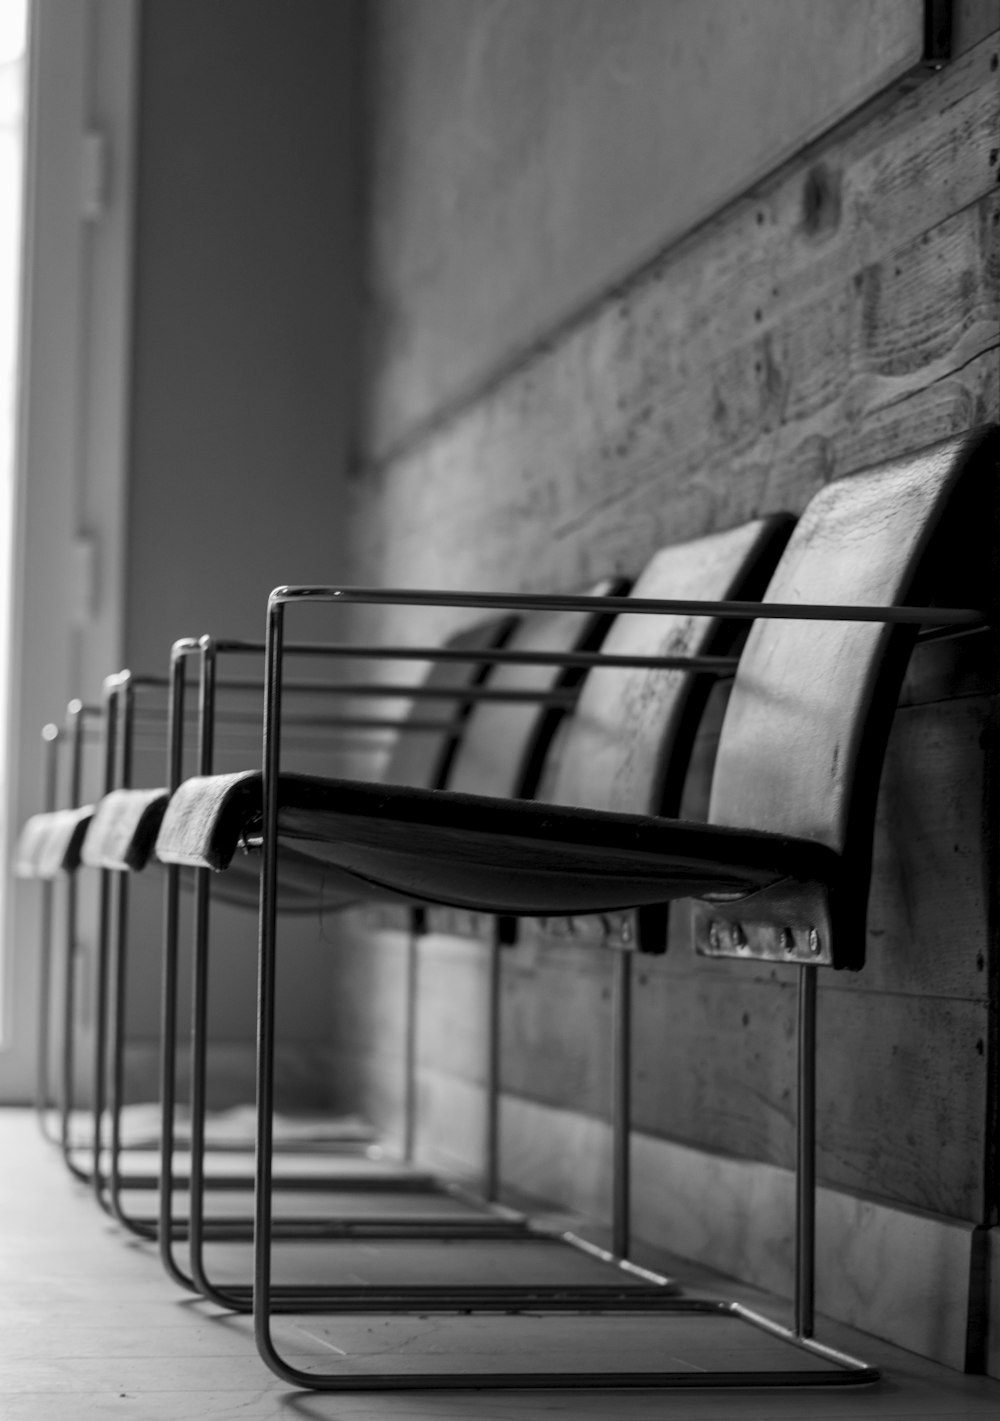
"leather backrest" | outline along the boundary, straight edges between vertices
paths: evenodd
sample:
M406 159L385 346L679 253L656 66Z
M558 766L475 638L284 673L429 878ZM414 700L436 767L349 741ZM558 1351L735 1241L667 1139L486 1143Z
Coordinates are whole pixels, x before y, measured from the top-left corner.
M678 752L681 740L690 743L697 717L694 710L701 705L713 681L678 670L596 668L589 673L557 754L558 764L539 797L554 803L640 814L676 813L675 805L667 803L669 766L687 758ZM760 593L787 537L792 519L777 515L662 549L652 558L632 589L633 597L712 600L752 597ZM644 656L703 654L721 650L732 640L732 623L725 629L716 618L623 613L617 617L603 644L605 654Z
M882 746L896 701L901 673L916 631L876 624L762 619L755 622L746 642L720 736L709 809L710 822L808 837L842 852L853 844L860 794L873 804ZM962 477L992 462L982 435L956 439L825 487L814 497L796 526L764 601L842 605L892 605L914 600L930 540Z
M530 702L479 702L471 710L446 784L449 790L506 798L532 797L541 762L563 713L539 703ZM509 650L548 652L597 650L612 620L607 614L539 611L524 616L504 646ZM571 690L581 684L582 670L553 665L524 665L503 662L492 669L487 684L490 690L529 692L540 695L557 690ZM590 596L623 595L628 588L624 580L604 579L590 589Z
M446 729L403 729L397 737L385 775L386 782L422 788L440 788L444 783L471 704L457 697L438 700L417 699L411 702L410 716L414 719L439 721ZM489 670L489 660L432 662L423 686L458 691L481 684ZM488 652L503 645L517 623L515 618L506 616L478 623L457 633L443 644L450 649Z

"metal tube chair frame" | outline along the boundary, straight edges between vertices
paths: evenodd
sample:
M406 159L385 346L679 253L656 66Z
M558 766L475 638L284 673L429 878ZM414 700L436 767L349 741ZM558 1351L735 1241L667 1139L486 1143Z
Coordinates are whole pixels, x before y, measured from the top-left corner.
M126 968L125 940L128 916L129 886L127 873L100 869L97 958L93 1133L95 1160L102 1153L105 1112L109 1119L107 1172L95 1168L92 1173L92 1187L99 1206L135 1235L150 1239L154 1232L126 1212L120 1197L123 1188L156 1188L156 1178L137 1177L125 1179L121 1172L122 1141L121 1124L124 1060ZM126 670L104 679L104 693L106 698L104 793L130 786L134 748L135 693L140 689L162 688L166 683L162 677L139 676Z
M107 1174L96 1181L94 1188L103 1207L131 1232L148 1240L157 1237L157 1220L132 1217L125 1208L121 1196L123 1188L157 1188L157 1179L152 1177L123 1178L121 1171L121 1119L125 1023L126 945L128 902L128 872L103 868L98 935L100 969L98 987L99 1052L107 1085L95 1107L95 1132L99 1115L103 1116L105 1105L110 1116L109 1163ZM126 670L105 679L109 708L106 727L105 790L131 788L136 690L169 687L169 678L136 675ZM250 1228L250 1220L214 1220L212 1232L224 1236ZM174 1238L186 1237L187 1226L175 1220L171 1226ZM230 682L229 688L259 690L259 683ZM239 1179L249 1189L251 1179ZM182 1181L174 1177L173 1184L180 1185ZM236 1185L232 1179L222 1183Z
M102 1083L100 1097L95 1099L94 1129L96 1138L106 1109L110 1121L107 1172L93 1179L94 1192L101 1206L129 1231L145 1240L157 1237L157 1221L134 1216L128 1212L121 1197L124 1189L157 1189L157 1176L123 1176L121 1166L123 1149L121 1125L124 1062L129 876L126 871L102 868L98 934L97 1036L98 1075ZM168 688L167 677L139 676L126 670L105 679L105 689L108 700L105 754L105 791L131 788L137 690ZM175 1221L172 1227L175 1238L186 1236L186 1226Z
M75 1043L76 985L75 970L77 954L78 898L77 867L66 873L63 944L64 983L60 1045L59 1144L64 1161L71 1174L82 1182L90 1183L91 1172L78 1164L73 1157L75 1147L71 1133L71 1119L75 1094ZM64 737L69 747L69 800L72 808L82 808L83 752L88 724L102 714L100 709L73 698L68 704ZM41 1010L47 1013L47 1004L43 996Z
M51 970L53 923L52 879L42 878L40 973L36 1083L36 1104L43 1133L54 1143L62 1145L68 1166L76 1178L94 1185L95 1172L81 1167L71 1158L70 1117L75 1096L75 976L72 966L78 922L78 912L75 876L78 866L67 872L66 939L66 976L62 1016L61 1088L59 1104L61 1119L58 1139L50 1134L45 1116L49 1106L49 1069L52 977ZM58 750L66 740L70 745L69 796L75 808L81 808L83 750L87 733L99 717L103 727L102 738L107 746L109 726L114 713L112 696L107 690L100 708L74 700L69 703L65 732L54 725L45 726L42 733L46 748L43 815L51 813L57 800ZM103 983L95 1001L95 1041L100 1042L103 1030ZM104 1083L95 1052L95 1100L99 1099ZM97 976L100 982L103 971L103 926L99 934ZM91 1150L94 1144L96 1125L92 1127Z
M278 819L277 785L280 768L281 691L285 610L288 605L312 602L450 606L495 610L574 609L582 604L575 598L314 586L282 586L272 591L267 608L267 693L264 728L263 852L259 962L258 1131L254 1295L255 1334L260 1355L278 1376L296 1386L327 1391L533 1387L562 1389L583 1386L650 1387L862 1384L879 1379L877 1371L858 1359L815 1342L816 1046L817 966L832 962L830 945L810 932L804 961L793 940L790 959L799 966L796 1130L793 1325L787 1329L735 1303L704 1303L683 1299L672 1300L670 1311L740 1318L831 1364L819 1372L611 1373L570 1374L382 1374L377 1376L310 1373L289 1363L278 1351L271 1331L271 1126L273 1095ZM984 627L989 622L981 609L902 606L859 606L626 599L608 598L607 610L651 614L668 612L747 619L874 623L889 627L928 627L936 633ZM759 954L755 944L734 940L730 943L713 938L712 949L720 955Z
M52 1104L50 1097L51 997L53 894L52 880L46 879L41 882L39 913L40 958L39 963L39 998L35 1082L35 1105L36 1117L43 1137L51 1144L59 1144L61 1137L50 1132L48 1117ZM56 806L59 748L63 733L55 723L46 723L41 732L43 746L42 811L50 814Z
M193 980L192 1087L192 1151L190 1225L192 1280L202 1295L231 1310L250 1311L253 1291L246 1285L219 1286L207 1275L202 1246L209 1236L204 1225L205 1176L198 1162L203 1153L207 936L205 907L196 916ZM536 1241L540 1234L522 1214L494 1205L488 1213L469 1223L380 1218L371 1224L317 1220L303 1230L300 1219L281 1235L331 1238L478 1238ZM392 658L425 661L506 661L533 665L566 664L581 668L606 663L600 653L548 653L495 649L488 653L421 647L391 649ZM219 652L265 653L264 643L201 638L202 674L200 774L211 774L216 662ZM474 686L450 692L378 684L347 687L354 692L415 699L457 697L462 700L528 700L566 708L571 703L563 693L525 693ZM471 1289L434 1288L431 1297L458 1305L488 1297L536 1305L548 1296L547 1306L572 1309L580 1305L581 1290L542 1287L489 1289L479 1284ZM354 1286L315 1287L294 1285L281 1289L282 1306L294 1310L355 1310L362 1292ZM367 658L382 653L382 647L298 644L292 650L300 654ZM414 1020L408 1012L404 1093L407 1109L406 1138L412 1138L414 1055ZM405 1285L380 1292L382 1305L407 1310L423 1305L427 1290ZM670 1279L616 1259L625 1269L650 1285L656 1297L646 1295L646 1305L659 1304ZM639 1289L632 1289L627 1300L620 1287L587 1285L585 1298L603 1297L608 1304L638 1305ZM496 1174L496 1110L488 1108L487 1120L492 1136L487 1152L487 1181ZM443 1189L457 1198L470 1198L463 1189L417 1175L409 1187ZM486 1048L493 1075L487 1086L488 1099L498 1092L496 1043L492 1039ZM703 658L702 669L716 674L732 672L732 658ZM610 1262L612 1256L575 1237L573 1244ZM400 1188L400 1181L375 1178L364 1187ZM211 875L208 870L196 870L206 899ZM186 1278L172 1257L167 1269L175 1279ZM411 936L408 999L412 1001L413 940ZM658 666L679 664L676 658L648 658ZM398 723L411 729L423 727L412 719ZM643 658L624 657L619 664L634 665ZM168 1198L171 1185L167 1177L162 1198ZM363 1294L368 1299L378 1290L365 1287ZM356 1175L347 1187L359 1187ZM161 1218L161 1240L167 1238ZM625 1196L616 1186L616 1200ZM357 723L370 726L369 718Z
M54 874L28 871L22 875L19 867L19 876L35 877L40 885L39 926L39 987L36 1044L35 1111L41 1133L51 1144L62 1146L68 1128L62 1118L67 1113L62 1101L67 1093L64 1085L54 1101L51 1086L52 1010L52 971L54 924ZM65 728L49 722L41 731L43 750L43 776L42 809L37 818L48 820L57 809L60 751L68 739L71 750L68 772L71 799L79 800L80 765L87 722L100 712L73 699L69 704ZM67 911L66 929L75 935L75 904L71 903ZM57 1133L53 1133L48 1116L53 1107L59 1112L60 1122ZM63 1062L59 1072L64 1083L67 1078L67 1063Z
M135 1235L149 1239L156 1237L156 1221L130 1216L121 1200L122 1189L157 1188L156 1177L123 1177L121 1170L122 1143L121 1118L125 1024L126 942L128 907L128 873L104 867L101 871L98 930L95 1049L95 1078L97 1082L93 1111L93 1139L102 1138L105 1109L110 1119L108 1173L91 1174L91 1184L100 1205ZM104 679L104 793L131 787L137 690L168 688L169 679L123 671ZM240 1222L217 1221L213 1228L227 1233ZM229 683L230 688L259 690L259 683ZM187 1233L183 1225L174 1223L175 1237Z
M182 1271L173 1255L170 1238L181 1236L172 1217L172 1194L178 1182L172 1175L172 1118L176 1076L175 1024L176 1020L176 966L178 954L177 865L168 864L161 1077L171 1085L162 1092L164 1154L161 1175L161 1212L158 1230L167 1273L184 1286L229 1307L250 1310L250 1290L220 1289L206 1274L202 1246L208 1239L250 1237L253 1218L206 1224L205 1194L207 1187L231 1187L236 1179L209 1179L204 1172L206 1098L208 915L211 872L195 870L195 925L192 964L191 1111L191 1161L189 1226L185 1233L190 1243L192 1277ZM225 653L264 655L263 642L204 637L175 643L172 659L170 789L175 790L180 781L178 737L183 720L183 676L178 673L182 659L200 655L198 773L211 775L213 767L218 656ZM453 1219L449 1222L380 1216L376 1221L322 1218L290 1220L281 1236L320 1238L468 1236L479 1233L491 1238L520 1236L527 1224L512 1211L495 1210L474 1220ZM352 1174L346 1180L324 1177L280 1181L283 1188L414 1191L441 1190L461 1200L464 1192L420 1171L398 1176ZM306 684L293 689L410 700L454 700L457 692L423 687L353 682L332 685ZM451 722L414 719L397 721L384 717L325 717L316 724L324 728L452 730ZM559 691L543 698L470 686L459 693L461 701L540 699L553 707L570 704ZM292 649L302 656L369 658L376 647L303 644ZM411 1042L403 1054L408 1081L414 1068ZM416 650L411 659L433 659ZM412 1127L404 1124L404 1139L410 1139ZM412 1102L412 1090L407 1086L405 1096Z
M104 1115L109 1121L107 1145L109 1159L107 1171L92 1171L90 1181L99 1205L130 1231L142 1238L155 1238L155 1224L129 1215L120 1196L124 1189L156 1189L156 1176L122 1176L121 1163L123 1148L121 1129L125 1035L126 945L129 892L128 873L103 867L100 871L95 999L95 1086L91 1137L104 1148ZM130 788L135 741L136 693L145 690L161 690L168 686L167 678L133 673L126 670L104 678L104 792Z
M100 880L94 1000L93 1098L91 1108L91 1169L83 1169L70 1159L66 1160L77 1179L89 1184L105 1211L116 1212L104 1195L105 1188L155 1188L155 1179L143 1177L123 1179L116 1164L121 1152L117 1109L111 1112L111 1171L107 1176L93 1161L99 1160L103 1144L103 1124L108 1095L108 1070L116 1093L120 1097L121 1061L108 1056L108 995L112 993L113 1015L120 1016L125 977L112 982L118 971L110 930L112 919L111 875L104 871ZM104 753L103 776L105 792L114 787L117 776L126 779L132 752L131 698L134 687L164 685L162 678L135 678L126 673L105 679L101 708L84 706L78 701L70 702L68 735L73 749L70 773L73 800L79 801L82 770L83 728L86 720L100 718ZM75 993L73 976L69 968L63 1006L63 1138L68 1141L68 1119L75 1091L73 1083ZM68 952L73 950L77 925L77 900L74 880L67 909ZM124 931L127 886L124 882L118 884L117 918L119 935ZM47 989L42 992L41 1014L47 1017ZM127 698L123 710L118 699L123 695Z

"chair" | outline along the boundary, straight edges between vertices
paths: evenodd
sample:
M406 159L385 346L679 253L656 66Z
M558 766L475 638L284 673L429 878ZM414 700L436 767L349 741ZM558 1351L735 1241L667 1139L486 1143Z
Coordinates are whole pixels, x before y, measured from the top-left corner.
M225 818L230 803L239 801L246 785L260 775L211 776L211 755L202 749L200 777L174 788L156 848L174 877L181 863L196 868L192 1066L192 1161L190 1205L191 1286L222 1305L248 1310L249 1286L221 1287L209 1275L205 1259L203 1139L207 996L208 900L217 883L225 888L230 875L210 875L208 869L230 865L237 850L235 838L224 849L203 837L201 826L217 812ZM401 725L391 759L392 773L415 783L439 784L452 762L471 703L490 692L481 685L489 663L482 658L510 637L515 619L505 618L484 623L453 637L414 696L414 710ZM286 1237L349 1237L363 1231L370 1237L384 1231L396 1238L410 1229L422 1235L448 1225L454 1232L486 1227L491 1235L521 1230L519 1222L497 1216L477 1219L417 1220L383 1215L370 1223L349 1218L296 1219L287 1226ZM350 907L369 895L354 880L345 887L328 870L290 850L283 856L282 881L296 894L311 887L315 903L321 885L325 910ZM326 1189L378 1189L382 1194L439 1188L431 1175L383 1169L365 1174L353 1169L341 1179L327 1177L315 1183ZM263 650L262 646L204 640L203 702L212 705L214 658L220 650ZM251 880L256 899L259 859L235 858L241 880ZM382 893L382 900L399 904L412 935L418 924L409 899ZM370 654L369 648L352 646L314 649L354 656ZM426 718L421 705L429 699L446 705L436 720ZM382 686L379 694L398 698L408 688ZM175 957L175 933L168 931L167 962ZM160 1208L169 1205L170 1181L167 1175ZM167 1268L180 1282L184 1277L171 1257ZM212 726L203 726L203 747L211 743ZM419 649L402 653L412 659L426 659ZM164 1063L164 1080L173 1076L172 1064ZM183 850L194 841L199 847L194 855ZM164 1091L165 1129L168 1094Z
M413 693L415 710L428 697L469 703L461 707L462 730L433 774L517 788L530 777L560 713L571 703L581 668L561 665L562 655L586 661L604 634L606 617L574 614L536 618L507 630L503 651L490 653L512 659L482 685L481 629L463 633L442 650L395 648L393 654L432 660L431 678ZM160 835L159 850L165 859L221 868L231 862L237 843L244 839L239 809L259 785L259 774L196 778L180 788L173 798ZM467 1212L462 1217L344 1219L338 1232L345 1238L522 1237L528 1231L524 1220L508 1211ZM426 736L412 734L426 724L411 714L405 722L390 773L396 777L427 777L429 769L414 758L414 744L424 760ZM353 879L345 887L327 866L320 866L328 905L340 891L345 907L373 894ZM249 1291L244 1288L241 1296L233 1289L214 1292L215 1300L249 1308ZM412 1119L412 1050L407 1048L406 1119ZM410 900L402 900L394 910L418 929L420 918ZM398 697L402 688L380 685L378 690ZM352 1305L357 1290L347 1289L344 1300ZM326 1226L322 1236L336 1237L338 1231ZM412 964L415 932L410 932L410 958ZM617 584L605 583L597 590L612 591ZM384 903L395 895L375 894ZM287 881L287 864L283 864L282 881ZM406 1035L412 1043L412 1018ZM354 1174L347 1184L362 1184ZM477 655L470 661L469 645ZM471 671L476 684L468 685Z
M44 759L43 810L29 818L22 827L15 850L13 869L16 877L38 881L41 888L39 943L39 1006L37 1030L36 1108L44 1135L59 1146L68 1169L80 1180L89 1180L90 1173L75 1161L71 1126L75 1091L75 1060L76 962L78 915L77 872L81 864L81 848L93 811L93 805L82 803L84 744L99 715L98 709L73 699L67 708L65 728L47 724L43 729ZM54 925L53 891L58 880L64 883L62 972L64 983L61 1017L59 1112L58 1136L53 1140L45 1120L49 1094L49 1057L52 1002L52 956ZM69 752L65 768L67 808L55 809L59 796L59 750Z
M52 930L52 887L55 876L66 876L69 882L66 922L67 947L62 1009L63 1031L60 1135L69 1154L74 1087L75 1023L75 974L71 969L80 915L75 875L80 868L105 866L94 857L94 843L102 844L106 856L124 855L132 870L144 866L162 811L154 795L140 795L140 806L131 808L135 822L126 825L116 811L120 793L113 790L94 804L67 810L54 810L59 772L56 755L61 745L69 747L69 799L78 802L82 795L84 748L89 739L102 754L104 791L114 784L119 756L126 763L132 752L131 718L120 711L119 696L126 683L130 695L134 687L157 684L156 678L130 678L106 677L100 708L70 702L65 733L50 725L42 730L46 749L44 800L47 808L24 823L14 863L17 876L41 879L43 892L40 935L40 985L36 1093L40 1115L44 1115L48 1098L49 1021L52 1008L51 942ZM94 994L94 1055L90 1150L95 1160L104 1149L103 1122L106 1087L106 1054L111 897L106 874L100 883ZM72 1173L90 1184L103 1208L108 1208L105 1191L110 1183L103 1164L86 1170L67 1157ZM130 1187L151 1187L156 1181L143 1177L127 1180ZM123 931L125 898L118 894L118 931ZM113 1157L118 1149L117 1120L112 1116ZM111 1069L120 1078L120 1060Z
M272 592L268 613L268 684L262 824L258 1179L254 1293L257 1346L272 1371L293 1385L328 1390L407 1388L840 1384L872 1381L877 1372L814 1341L815 1017L817 968L861 968L877 781L902 674L918 630L983 625L982 609L912 606L921 597L968 592L953 555L960 547L964 573L989 569L993 511L983 506L995 477L997 434L986 430L824 487L805 509L761 605L691 598L631 604L640 614L754 619L738 668L720 739L707 824L613 812L579 804L535 803L297 779L280 773L281 653L286 605L304 601L411 602L415 595L361 589L284 587ZM697 951L713 956L793 963L800 967L796 1261L794 1325L783 1330L734 1304L676 1300L672 1311L707 1319L751 1324L762 1351L779 1338L787 1360L732 1370L510 1374L387 1370L380 1360L369 1373L308 1372L277 1349L272 1331L268 1124L272 1100L275 872L278 837L312 845L342 871L438 902L516 916L605 912L685 898L695 900L692 934ZM575 604L522 597L425 593L427 601L495 609ZM671 1318L662 1318L664 1346L671 1346Z
M651 629L648 621L625 617L614 626L602 652L584 660L587 665L631 667L632 686L644 708L634 719L632 740L620 752L627 756L645 752L651 735L658 751L668 743L684 758L705 692L691 676L663 676L664 667L677 666L679 646L710 651L731 638L711 621L679 628L675 618ZM389 1288L371 1282L339 1293L343 1308L489 1305L547 1306L570 1309L602 1303L608 1306L660 1306L668 1292L663 1277L634 1268L623 1261L613 1273L605 1267L611 1255L600 1253L601 1267L588 1262L577 1285L505 1284L459 1288L445 1283L417 1283ZM697 591L719 596L763 584L787 530L786 519L760 520L693 546L664 549L643 573L634 594L641 598L652 591ZM201 822L200 840L170 841L173 806L183 804L184 789L172 802L161 832L162 852L185 857L186 861L225 860L236 843L259 838L259 777L240 779L237 794L226 800L227 784L221 780L212 785L192 781L186 794L205 799L215 794L215 814ZM472 766L478 759L496 765L495 720L484 716L477 726L472 715L461 746ZM603 670L591 672L572 720L589 724L595 695L600 698ZM732 659L708 655L695 665L706 671L732 670ZM604 598L576 598L569 611L606 608ZM539 652L512 650L510 643L494 656L501 666L507 657L539 657ZM294 784L309 791L316 782L294 775ZM558 605L546 609L548 623L554 622ZM382 787L387 796L401 792L392 784ZM650 665L660 674L658 682L649 682ZM311 1304L329 1308L329 1300L316 1297ZM615 601L615 607L629 607L628 599ZM414 884L412 897L426 898ZM500 772L509 779L510 770L501 763ZM498 783L497 768L491 769L492 783ZM611 767L605 764L605 775L613 779Z

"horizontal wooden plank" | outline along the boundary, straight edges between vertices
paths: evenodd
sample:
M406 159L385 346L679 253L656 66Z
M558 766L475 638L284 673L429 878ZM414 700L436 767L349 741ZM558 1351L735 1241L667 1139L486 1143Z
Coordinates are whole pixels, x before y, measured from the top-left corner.
M984 1004L926 998L867 995L828 989L821 993L820 1032L819 1170L825 1182L868 1191L875 1196L970 1219L983 1216L982 1160L986 1134L985 1041L989 1024ZM697 1147L790 1166L793 1156L795 1053L793 988L784 982L708 981L706 976L685 993L637 993L635 1119L639 1128ZM660 1044L656 1054L642 1049L650 1040Z

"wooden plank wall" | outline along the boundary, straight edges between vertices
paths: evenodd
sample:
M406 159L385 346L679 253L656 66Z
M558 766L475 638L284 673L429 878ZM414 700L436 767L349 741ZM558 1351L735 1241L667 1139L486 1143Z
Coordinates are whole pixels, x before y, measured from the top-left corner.
M1000 415L998 308L1000 265L1000 38L990 6L962 6L972 44L947 68L843 125L589 308L464 404L396 445L392 457L361 459L350 491L351 579L358 582L503 589L577 588L610 569L635 571L658 545L777 509L799 510L823 483ZM998 700L987 639L920 652L896 717L881 796L866 971L824 980L821 996L820 1174L827 1184L978 1225L997 1219L991 1149L996 1105L994 819L985 786ZM637 1126L645 1132L710 1152L781 1165L790 1164L793 1069L792 995L786 971L696 960L675 920L671 953L639 964L635 1041ZM554 951L514 948L504 957L504 1087L511 1097L603 1119L610 1089L603 1033L609 1017L609 963L567 943ZM401 944L358 926L339 948L346 973L336 1015L344 1076L386 1120L398 1119ZM481 1079L484 957L466 945L435 938L422 945L421 1064L428 1113L445 1083ZM363 618L367 629L415 640L455 625L456 614L429 615L417 633L387 609ZM693 808L704 794L711 739L708 731L688 795Z

